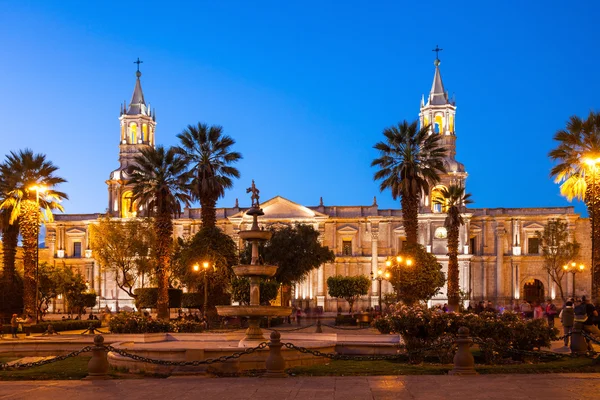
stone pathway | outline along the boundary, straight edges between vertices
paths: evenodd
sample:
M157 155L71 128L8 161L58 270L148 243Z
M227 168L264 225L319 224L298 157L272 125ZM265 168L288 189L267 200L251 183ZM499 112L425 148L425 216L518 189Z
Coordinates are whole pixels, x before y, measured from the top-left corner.
M255 378L224 378L178 377L166 379L144 379L97 381L46 381L0 382L0 400L19 399L54 400L59 399L143 400L226 399L236 400L331 399L357 400L368 399L425 399L429 400L446 399L527 399L570 400L598 398L600 391L600 374L549 374L545 375L483 375L471 377L435 376L342 377L306 377L277 379Z

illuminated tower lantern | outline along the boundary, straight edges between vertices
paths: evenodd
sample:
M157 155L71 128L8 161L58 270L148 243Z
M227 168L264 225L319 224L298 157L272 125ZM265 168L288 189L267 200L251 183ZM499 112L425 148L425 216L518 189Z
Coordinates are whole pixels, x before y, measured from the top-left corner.
M131 199L132 195L131 188L128 184L135 157L141 154L142 149L155 146L155 131L156 121L155 114L146 103L141 86L139 64L143 62L137 59L136 81L132 97L128 106L125 102L121 107L119 120L120 120L119 168L110 173L110 179L106 181L108 186L109 198L108 211L111 216L125 218L135 217L137 212L137 205L133 204Z

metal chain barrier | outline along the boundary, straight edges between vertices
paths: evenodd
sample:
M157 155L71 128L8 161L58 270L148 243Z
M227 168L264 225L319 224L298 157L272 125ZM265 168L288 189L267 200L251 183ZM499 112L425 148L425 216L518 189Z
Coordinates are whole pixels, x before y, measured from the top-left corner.
M600 341L598 339L591 335L587 332L582 330L581 333L583 337L592 342L596 344L600 345Z
M504 352L507 353L521 355L530 356L538 358L547 358L558 359L573 356L569 353L557 353L552 351L540 350L535 351L527 350L516 349L512 347L503 347L497 344L493 341L487 341L481 338L477 337L471 337L474 343L484 347L490 347L494 350L500 353ZM566 335L558 339L564 339L565 336L569 336L570 335Z
M301 346L297 346L292 343L281 343L286 348L294 350L304 354L311 354L318 357L327 358L333 360L362 361L378 361L387 360L396 361L403 358L421 353L425 353L436 349L438 347L434 346L413 350L409 352L390 355L369 355L365 356L357 355L347 355L335 353L325 353L318 350L312 350Z
M263 342L252 348L248 348L243 351L220 357L201 360L187 361L172 361L148 358L127 352L109 345L105 346L106 350L134 360L152 364L171 366L190 366L207 365L217 363L225 362L232 359L237 359L243 356L268 347L268 342Z
M90 352L93 348L93 346L86 346L80 350L76 351L63 355L48 359L32 362L20 364L16 364L10 365L8 363L4 363L0 364L0 370L4 371L7 370L16 370L20 369L31 368L46 365L52 363L58 362L72 357L75 357L83 353Z

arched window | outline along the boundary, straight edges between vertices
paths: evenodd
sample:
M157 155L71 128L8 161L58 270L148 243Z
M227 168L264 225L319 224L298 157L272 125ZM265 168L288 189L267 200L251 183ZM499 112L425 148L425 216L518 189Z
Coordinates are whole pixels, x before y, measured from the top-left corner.
M452 133L454 133L454 116L452 115L450 115L449 120L449 124L448 130Z
M442 133L443 125L443 119L442 115L436 115L435 117L434 128L434 132L437 133Z
M145 143L148 139L148 126L145 122L142 126L142 139Z
M136 212L135 205L132 201L132 195L133 195L131 191L127 191L123 193L121 203L121 212L122 218L130 218L135 217L137 213Z
M125 140L126 140L125 130L125 126L123 123L121 126L121 143Z
M435 201L440 195L441 194L440 189L444 188L444 186L436 186L431 192L431 208L432 212L437 213L441 213L443 210L442 204L436 203L436 201Z
M134 122L132 122L129 126L129 143L132 144L136 144L137 142L137 133L138 135L137 128L137 124Z

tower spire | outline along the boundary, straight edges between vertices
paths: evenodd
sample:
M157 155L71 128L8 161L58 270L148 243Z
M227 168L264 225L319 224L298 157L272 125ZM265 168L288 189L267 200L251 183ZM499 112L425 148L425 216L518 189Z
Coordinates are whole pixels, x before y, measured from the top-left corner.
M143 63L138 57L134 64L137 64L136 77L136 82L130 103L128 108L126 114L131 115L149 115L149 110L145 102L144 96L142 90L140 78L142 74L140 71L140 64Z
M439 58L439 52L443 50L436 44L436 48L431 51L436 52L436 59L434 60L435 70L434 77L431 89L428 100L428 104L433 105L443 105L448 104L448 97L445 91L441 75L439 66L441 62Z

